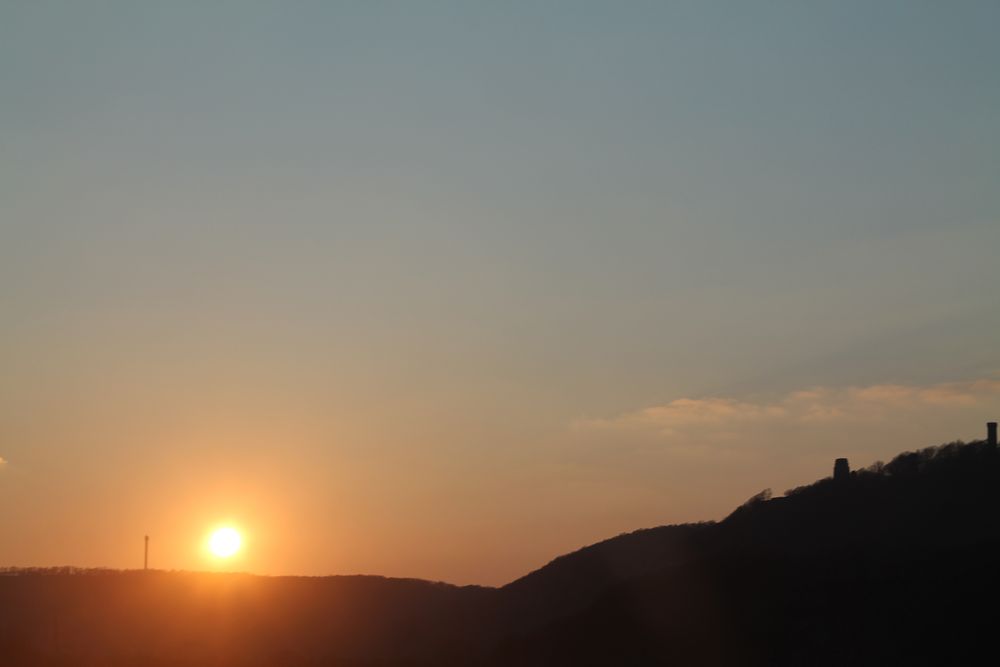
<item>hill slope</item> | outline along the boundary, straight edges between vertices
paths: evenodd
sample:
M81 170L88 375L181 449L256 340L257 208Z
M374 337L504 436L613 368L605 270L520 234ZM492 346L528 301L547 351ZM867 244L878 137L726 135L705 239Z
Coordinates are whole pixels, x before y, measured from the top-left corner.
M518 601L548 600L561 613L570 598L578 604L576 612L568 612L506 643L498 659L500 663L532 665L669 664L755 665L840 664L954 664L974 655L992 633L993 618L978 611L1000 592L995 564L1000 553L1000 454L986 443L956 444L901 455L887 465L855 472L844 482L825 479L776 499L755 498L718 524L660 527L608 540L558 559L506 588ZM580 590L592 592L589 602L581 600Z

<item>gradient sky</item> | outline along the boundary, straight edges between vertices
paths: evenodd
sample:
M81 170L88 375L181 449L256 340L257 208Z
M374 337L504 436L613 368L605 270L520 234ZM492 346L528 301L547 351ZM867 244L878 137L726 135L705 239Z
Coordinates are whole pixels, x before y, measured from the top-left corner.
M718 518L766 486L781 491L830 474L836 455L863 466L907 449L982 436L987 418L1000 418L1000 2L99 2L0 3L0 565L141 566L142 534L150 533L155 568L210 569L200 545L209 526L228 520L243 528L248 548L232 567L273 574L373 573L501 584L583 544L645 526Z

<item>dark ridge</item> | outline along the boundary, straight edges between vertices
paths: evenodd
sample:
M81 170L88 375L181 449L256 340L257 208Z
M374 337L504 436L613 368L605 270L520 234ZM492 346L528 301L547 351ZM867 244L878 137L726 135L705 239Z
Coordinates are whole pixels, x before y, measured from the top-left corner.
M965 444L958 442L899 455L887 464L878 463L840 480L827 478L771 499L769 490L756 495L719 523L687 527L663 527L622 536L560 558L507 588L535 588L547 600L561 586L569 587L596 574L615 581L573 613L558 605L556 619L505 641L496 657L498 663L528 665L677 664L719 665L968 664L992 633L992 616L978 611L1000 592L995 564L1000 553L1000 461L997 448L984 441ZM580 601L578 587L559 599ZM633 551L639 540L650 547ZM609 572L631 573L616 579Z

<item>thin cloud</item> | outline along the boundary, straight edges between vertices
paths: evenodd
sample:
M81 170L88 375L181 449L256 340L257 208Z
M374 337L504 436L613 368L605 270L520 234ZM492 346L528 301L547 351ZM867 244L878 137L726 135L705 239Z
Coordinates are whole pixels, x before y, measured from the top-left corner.
M726 397L680 398L661 405L651 406L609 419L594 419L577 422L577 428L585 431L640 432L670 438L696 433L702 435L713 432L729 432L751 428L786 425L821 425L825 423L858 422L876 422L889 419L902 419L915 412L925 414L960 409L983 407L995 403L1000 397L1000 380L981 379L972 381L943 383L928 385L879 384L861 387L816 387L795 391L770 400L756 401Z

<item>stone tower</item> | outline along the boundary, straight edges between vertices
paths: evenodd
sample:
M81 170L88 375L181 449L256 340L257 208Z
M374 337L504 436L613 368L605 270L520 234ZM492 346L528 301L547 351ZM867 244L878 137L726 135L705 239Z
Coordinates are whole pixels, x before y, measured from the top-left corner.
M850 470L849 463L847 458L837 458L835 461L833 477L835 481L840 482L847 481L850 477Z

